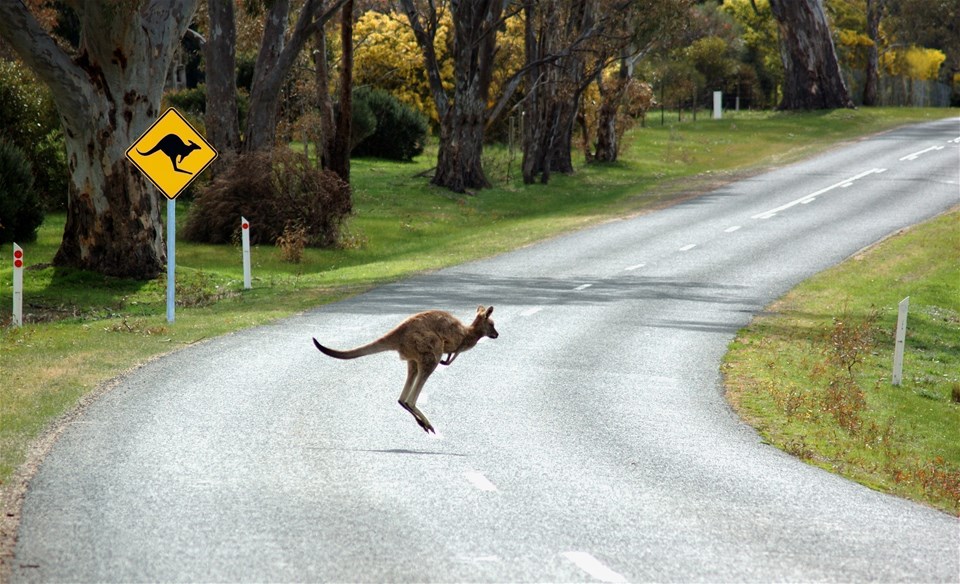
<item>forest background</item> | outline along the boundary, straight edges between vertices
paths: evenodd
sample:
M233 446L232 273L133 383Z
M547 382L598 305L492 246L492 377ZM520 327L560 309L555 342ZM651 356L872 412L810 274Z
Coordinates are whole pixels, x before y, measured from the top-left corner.
M410 161L430 139L438 141L436 166L426 174L434 185L472 195L491 185L481 156L485 144L500 143L523 153L520 169L525 183L548 182L554 173L571 174L578 154L587 164L616 162L625 130L650 121L651 112L680 120L710 106L714 91L720 91L727 110L812 109L866 105L946 106L960 104L960 38L956 5L935 0L807 0L797 3L761 0L488 0L470 3L411 0L155 0L133 10L127 4L32 1L4 4L0 27L0 160L5 185L0 210L0 241L31 241L46 211L68 211L63 240L53 264L148 280L161 273L165 259L157 193L119 155L169 104L178 107L224 156L186 196L198 198L186 236L203 241L228 242L234 229L216 223L227 206L259 222L266 242L300 239L308 246L337 246L343 219L351 213L350 156L377 156ZM829 62L821 79L799 79L795 71L818 68L820 58ZM802 5L820 21L803 23L790 9ZM250 194L251 174L266 176L259 193ZM291 141L308 157L291 157L286 150ZM808 55L791 53L790 42L806 47Z

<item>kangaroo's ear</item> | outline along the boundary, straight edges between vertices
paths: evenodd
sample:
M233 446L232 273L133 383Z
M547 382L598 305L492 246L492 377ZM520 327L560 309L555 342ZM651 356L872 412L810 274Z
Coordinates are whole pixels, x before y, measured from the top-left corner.
M486 309L485 308L483 305L479 305L477 309L477 313L478 315L483 314Z
M485 316L488 318L490 317L495 307L491 306L487 308L485 312Z

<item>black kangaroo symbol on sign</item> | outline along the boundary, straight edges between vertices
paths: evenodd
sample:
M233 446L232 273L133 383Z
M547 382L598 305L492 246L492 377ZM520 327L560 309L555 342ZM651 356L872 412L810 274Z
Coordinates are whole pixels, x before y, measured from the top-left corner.
M181 138L175 134L166 134L155 147L146 152L136 151L143 156L148 156L160 151L170 158L174 171L187 174L193 174L191 172L178 168L177 164L180 162L193 151L202 148L191 140L188 144L183 142Z

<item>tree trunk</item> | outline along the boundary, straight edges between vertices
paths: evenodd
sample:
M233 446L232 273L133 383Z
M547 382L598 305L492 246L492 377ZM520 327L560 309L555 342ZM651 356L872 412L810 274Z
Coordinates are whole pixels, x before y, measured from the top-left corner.
M580 100L581 92L577 91L573 98L561 98L555 105L556 113L554 126L552 130L553 134L548 151L547 163L550 171L565 174L571 174L575 171L572 160L573 152L573 137Z
M326 38L325 29L321 25L315 33L314 50L313 56L315 65L315 80L320 123L320 137L318 145L318 163L320 168L330 168L331 150L335 133L334 126L334 114L333 103L329 93L329 74L328 59L326 49Z
M451 4L454 27L454 47L455 92L452 105L442 86L434 46L435 34L438 24L436 11L432 10L422 18L413 0L400 0L424 57L424 61L441 124L437 168L432 184L460 192L473 188L490 187L482 168L483 137L487 119L487 99L492 76L493 59L496 47L496 35L506 0L453 0Z
M287 77L306 41L318 28L323 26L347 0L332 0L329 6L324 7L324 0L307 0L301 9L292 33L286 38L287 23L290 6L290 0L273 0L268 11L263 38L255 69L250 96L243 150L249 152L273 148L276 138L276 131L282 84Z
M208 15L210 27L204 47L204 55L206 75L206 111L205 120L207 140L217 149L221 156L238 152L241 144L239 126L239 118L236 91L236 67L235 58L236 30L234 10L234 2L230 0L208 0Z
M863 101L863 106L875 106L879 105L878 89L879 85L879 25L883 8L883 0L867 0L867 34L872 44L868 47L865 84L864 88Z
M536 68L539 74L528 89L525 125L536 125L525 133L523 172L524 182L530 184L539 176L542 183L548 182L551 172L572 173L572 139L586 72L585 58L582 52L569 49L576 44L582 42L592 28L595 4L593 0L578 0L572 3L559 2L542 4L528 3L524 6L528 29L524 32L527 65L557 54L551 65Z
M440 141L437 167L432 184L450 189L455 192L464 192L468 189L486 188L490 186L485 176L482 166L482 150L486 103L470 91L461 91L458 85L453 104L441 122Z
M76 7L82 33L77 59L71 60L44 31L22 2L0 2L0 36L4 37L25 62L52 91L64 128L70 179L68 191L68 215L62 243L53 261L56 265L88 269L112 276L150 279L162 272L165 259L158 194L134 166L125 161L125 152L158 116L164 80L173 54L194 13L196 0L167 0L136 10L121 2L84 3Z
M353 0L348 0L342 9L341 22L341 36L342 56L340 70L340 114L337 120L334 144L331 151L330 169L338 175L345 182L349 183L351 139L353 75Z
M784 67L784 91L780 109L792 110L803 109L808 110L853 107L839 67L833 42L821 0L770 0L771 9L778 23L781 57Z
M618 157L618 145L616 124L620 103L626 83L619 79L615 80L612 87L605 87L601 75L598 79L598 85L600 89L601 104L597 116L597 135L596 152L590 159L599 162L615 162Z
M275 144L280 91L282 83L287 74L279 65L285 46L285 37L289 7L289 0L273 0L266 15L263 36L254 71L250 94L243 148L246 153L272 148Z
M597 129L598 137L596 151L592 160L602 162L614 162L618 159L619 149L619 137L623 130L618 131L617 124L619 115L627 89L633 77L634 62L642 52L630 53L630 47L625 47L622 51L620 58L620 64L617 77L612 87L605 87L602 78L602 71L598 75L598 84L601 96L601 104L598 114Z

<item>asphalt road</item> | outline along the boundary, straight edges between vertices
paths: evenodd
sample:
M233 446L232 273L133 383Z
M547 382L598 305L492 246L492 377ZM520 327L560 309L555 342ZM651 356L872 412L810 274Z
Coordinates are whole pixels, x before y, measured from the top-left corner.
M27 493L12 576L14 581L857 581L957 581L960 577L960 520L937 511L875 492L796 460L765 444L730 411L723 398L719 362L736 330L791 286L900 228L922 221L960 202L960 118L890 132L735 184L660 212L607 224L498 257L419 277L290 319L193 346L136 370L68 427L38 472ZM499 340L486 339L431 378L418 404L437 429L437 437L426 435L396 402L407 370L393 353L340 362L317 353L310 336L339 349L373 340L412 312L439 307L469 319L478 304L494 304Z

